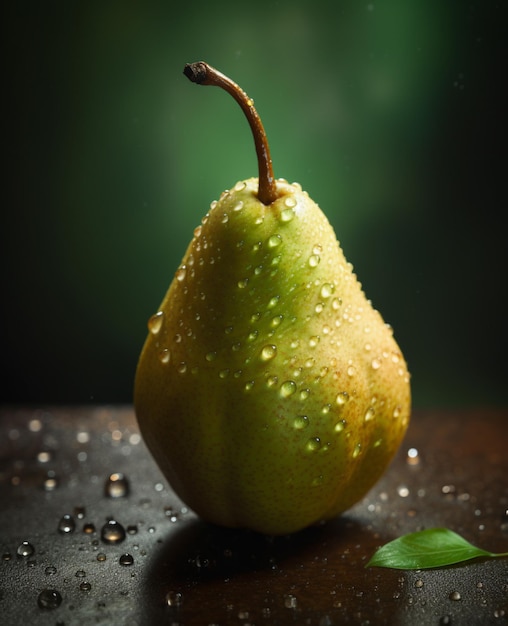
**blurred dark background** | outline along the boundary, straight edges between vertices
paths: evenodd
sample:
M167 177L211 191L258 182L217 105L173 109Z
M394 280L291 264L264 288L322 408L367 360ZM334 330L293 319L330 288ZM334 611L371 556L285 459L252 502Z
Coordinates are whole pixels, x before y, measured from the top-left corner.
M503 214L506 206L505 82L506 23L502 2L484 1L375 0L219 2L172 3L164 1L52 2L6 2L2 9L4 135L3 203L0 233L2 318L0 323L1 403L130 403L136 361L146 333L146 319L157 309L196 226L212 200L238 180L258 173L250 132L238 106L221 90L199 90L182 75L184 63L204 59L238 81L255 100L270 140L276 175L299 181L326 212L369 297L392 326L412 371L414 405L423 406L506 405L507 356L506 299L507 248Z

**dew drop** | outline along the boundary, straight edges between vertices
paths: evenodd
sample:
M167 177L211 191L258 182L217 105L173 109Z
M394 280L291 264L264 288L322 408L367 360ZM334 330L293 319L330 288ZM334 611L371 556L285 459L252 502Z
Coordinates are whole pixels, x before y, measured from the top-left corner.
M243 191L246 187L246 182L244 181L239 181L235 184L234 189L236 191Z
M308 389L304 389L300 391L299 397L301 401L307 400L310 394L310 390Z
M253 330L255 331L250 332L248 336L247 335L247 340L250 342L255 341L259 333L257 330Z
M280 297L278 295L271 298L268 303L268 308L270 309L275 307L279 303Z
M18 546L16 552L18 556L23 557L25 558L33 555L35 551L34 547L30 542L25 540Z
M312 336L309 340L309 345L311 348L315 348L318 344L320 340L320 337L318 336Z
M273 376L269 376L266 380L266 383L269 388L274 387L278 382L278 377L274 375Z
M415 448L409 448L407 452L406 461L408 465L417 465L420 463L420 459L418 450Z
M352 454L353 458L357 458L360 455L361 451L361 444L359 443L357 443L354 448Z
M241 211L244 207L244 202L240 200L240 201L237 202L233 209L233 211L237 212Z
M148 329L151 334L155 335L159 333L161 329L164 317L164 313L162 311L158 311L158 312L151 316L148 321Z
M323 303L318 303L317 305L316 303L315 310L316 314L320 314L323 311L324 307Z
M224 213L221 219L221 222L224 224L228 222L229 221L229 217L227 213Z
M248 278L246 278L239 281L238 281L237 285L239 289L245 289L247 286L249 281Z
M295 382L290 380L283 382L280 389L280 395L282 398L286 398L291 396L292 395L296 392L297 386Z
M401 408L400 406L396 406L393 411L393 417L396 418L400 417L401 412Z
M37 603L40 609L51 610L59 607L62 601L62 597L60 593L56 590L52 589L43 589L40 593L37 599Z
M320 262L320 256L316 254L314 254L310 256L308 260L308 265L312 268L313 268L317 267Z
M106 497L113 498L117 498L126 497L129 493L129 482L126 476L122 473L112 473L106 480L104 488L104 493Z
M321 441L319 437L312 437L306 442L306 446L305 447L308 452L314 452L320 449L322 444L321 445Z
M97 561L102 562L103 562L107 560L107 555L101 552L102 553L97 554L97 558L96 556Z
M125 539L126 535L124 527L118 522L114 520L110 520L101 528L101 538L105 543L110 544L116 544L121 542Z
M461 596L460 592L456 591L454 591L449 594L449 599L453 601L459 601L462 599Z
M134 559L132 555L127 553L125 553L119 557L119 564L123 566L130 566L134 564Z
M185 278L186 274L186 265L181 265L176 271L175 273L175 277L178 282L182 282Z
M201 234L202 228L202 227L203 226L199 225L194 229L193 233L195 238L199 238Z
M364 415L364 421L368 422L369 421L373 420L375 415L375 411L373 407L368 407L368 408Z
M213 352L208 352L205 357L206 361L211 362L215 360L217 356L217 353L212 351Z
M346 392L340 392L336 397L336 401L337 405L342 406L348 401L349 397L348 393Z
M159 353L159 359L162 364L166 364L170 362L170 358L171 354L170 355L170 350L166 348L163 348Z
M295 215L293 209L291 208L286 208L282 210L280 214L280 218L281 222L286 223L292 221Z
M224 379L228 377L230 370L228 369L224 369L219 372L219 378Z
M57 529L62 534L68 534L74 532L75 528L75 522L73 517L69 514L64 514L59 521Z
M90 591L92 587L91 583L84 581L79 586L79 588L81 591L88 592Z
M309 420L307 416L303 415L299 415L294 418L293 423L293 427L297 430L302 430L308 427L309 424Z
M320 293L321 297L325 299L327 299L333 294L334 290L334 285L329 283L324 283L321 288Z
M381 361L378 359L376 358L371 361L371 365L374 370L378 370L381 366Z
M348 376L352 377L353 376L354 376L356 370L355 370L354 366L350 365L349 367L348 365L347 372Z
M261 351L261 358L263 361L267 361L273 359L277 354L277 347L274 345L265 345Z
M270 236L267 242L269 248L276 248L281 245L282 241L282 237L280 235L276 234L271 236Z
M339 298L334 298L332 301L332 307L334 310L338 310L340 307L342 303L342 300Z
M336 433L340 433L344 431L346 425L346 421L344 419L340 419L335 425L334 429Z
M174 591L168 591L165 597L165 602L168 607L178 607L182 605L183 601L183 597L182 593Z
M276 328L280 325L284 318L284 316L282 315L278 315L274 317L273 317L271 321L270 320L270 325L272 328Z
M185 374L187 370L187 364L184 362L180 362L180 363L177 368L178 373L183 374Z
M246 382L245 386L244 387L245 391L251 391L254 386L254 381L251 380L251 381Z

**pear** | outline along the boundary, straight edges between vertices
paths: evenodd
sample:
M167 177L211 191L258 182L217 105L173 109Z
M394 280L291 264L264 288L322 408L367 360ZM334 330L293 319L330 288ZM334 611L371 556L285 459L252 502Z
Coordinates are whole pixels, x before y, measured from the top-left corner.
M134 401L139 427L148 448L178 496L203 519L222 526L244 528L271 535L289 534L342 513L361 499L383 474L404 438L410 415L410 386L407 365L389 327L367 299L325 215L299 184L274 178L266 136L251 99L233 81L202 61L185 67L185 74L194 82L222 87L236 98L246 114L254 136L260 176L240 181L214 201L198 226L159 309L148 321L149 332L137 366Z

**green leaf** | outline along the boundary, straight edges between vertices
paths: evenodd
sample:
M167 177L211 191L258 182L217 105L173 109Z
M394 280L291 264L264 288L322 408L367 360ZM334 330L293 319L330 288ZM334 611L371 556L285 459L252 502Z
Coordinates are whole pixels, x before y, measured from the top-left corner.
M446 528L434 528L408 534L392 541L379 548L366 565L366 567L382 567L407 570L433 568L450 565L480 557L489 558L508 557L508 552L496 554L475 547L458 534Z

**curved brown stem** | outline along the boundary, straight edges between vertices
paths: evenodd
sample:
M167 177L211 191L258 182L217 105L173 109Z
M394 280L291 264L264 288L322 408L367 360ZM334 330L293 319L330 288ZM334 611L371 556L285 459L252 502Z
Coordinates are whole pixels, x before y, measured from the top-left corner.
M275 201L278 196L268 142L262 122L254 106L253 100L232 80L205 62L202 61L185 65L184 73L192 82L203 85L219 86L226 91L238 102L247 118L254 138L259 170L259 181L258 198L263 204L268 205Z

